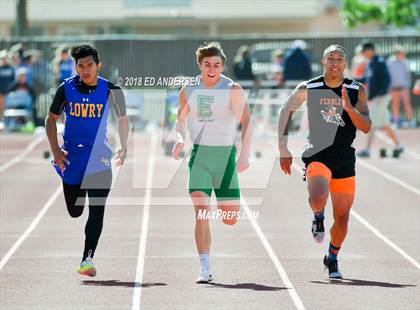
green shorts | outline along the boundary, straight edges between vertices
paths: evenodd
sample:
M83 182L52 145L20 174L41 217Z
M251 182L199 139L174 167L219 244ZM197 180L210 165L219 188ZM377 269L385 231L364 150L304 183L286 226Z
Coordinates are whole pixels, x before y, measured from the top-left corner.
M194 144L190 157L188 165L189 167L189 193L198 191L203 192L210 197L213 189L214 190L218 201L235 200L240 200L240 193L237 174L236 171L235 150L233 146L207 146Z

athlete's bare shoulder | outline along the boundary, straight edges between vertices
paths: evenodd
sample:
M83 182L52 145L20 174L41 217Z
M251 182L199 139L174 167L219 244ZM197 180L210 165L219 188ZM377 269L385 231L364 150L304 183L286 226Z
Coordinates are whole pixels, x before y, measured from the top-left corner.
M243 90L243 89L239 83L235 82L233 82L232 86L232 90Z
M303 103L307 101L307 81L304 81L297 85L284 104L284 108L285 110L294 111L298 110Z
M304 81L300 83L299 83L296 88L296 90L306 90L307 88L308 81Z

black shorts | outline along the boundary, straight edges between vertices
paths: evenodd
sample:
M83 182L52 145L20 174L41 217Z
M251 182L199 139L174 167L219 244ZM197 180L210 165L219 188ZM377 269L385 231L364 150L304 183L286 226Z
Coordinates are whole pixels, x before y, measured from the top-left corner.
M321 162L331 170L332 176L333 179L337 179L346 178L350 177L355 176L355 164L356 160L355 153L355 149L352 147L344 149L330 149L321 151L313 155L309 156L305 156L305 151L302 155L302 160L305 164L305 168L312 162Z

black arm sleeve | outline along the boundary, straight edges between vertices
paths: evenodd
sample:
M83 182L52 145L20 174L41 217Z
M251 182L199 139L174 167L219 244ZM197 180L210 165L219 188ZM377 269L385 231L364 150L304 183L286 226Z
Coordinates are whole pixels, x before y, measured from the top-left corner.
M60 84L56 91L53 101L50 107L50 112L54 114L59 115L61 114L66 104L65 94L64 87L64 83Z
M109 81L108 89L109 87L108 102L108 103L112 105L115 112L118 117L121 117L126 115L126 109L124 93L120 87L110 82Z

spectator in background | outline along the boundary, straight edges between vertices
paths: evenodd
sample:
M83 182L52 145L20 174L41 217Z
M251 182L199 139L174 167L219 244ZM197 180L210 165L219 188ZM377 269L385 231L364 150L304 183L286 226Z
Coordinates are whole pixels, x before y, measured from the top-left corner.
M31 87L33 88L36 97L42 93L47 93L50 88L54 85L54 78L51 72L51 66L50 61L46 61L42 56L42 52L39 50L34 49L26 51L26 53L30 58L30 67L32 74L31 78L32 82ZM37 112L38 106L34 101L34 122L36 126L44 126L44 115L39 115L38 110Z
M420 96L420 79L417 79L414 84L412 91L413 95L418 96Z
M28 52L31 56L31 66L33 74L33 86L37 94L42 92L46 92L52 87L50 86L55 86L53 80L54 82L54 78L51 72L51 65L50 61L45 60L40 50L29 50Z
M18 69L23 61L23 60L25 49L22 43L18 43L10 47L10 56L12 63L16 70Z
M276 70L275 71L279 70L281 72L285 71L284 70L284 51L280 49L276 49L273 53L273 57L274 65Z
M284 61L284 65L283 78L285 83L289 82L296 86L299 82L310 79L312 76L312 71L310 58L308 54L304 51L307 47L307 45L304 41L300 40L295 40L292 45L292 48L286 53Z
M397 47L395 51L395 55L390 56L388 59L387 64L391 79L390 92L392 103L391 107L392 115L392 122L399 127L402 125L405 127L410 127L415 128L416 124L413 118L413 112L411 104L409 91L411 86L411 74L409 68L409 63L405 56L405 52L401 47ZM400 103L402 100L406 119L407 122L401 123L399 118L400 108Z
M57 51L57 55L53 61L53 70L57 86L58 85L60 85L65 79L75 75L75 69L74 71L75 65L73 59L70 57L68 48L62 48L60 47Z
M21 61L20 60L18 53L10 51L9 50L8 57L9 61L10 59L10 65L14 68L15 72L20 66Z
M249 80L254 81L255 84L257 82L257 78L254 74L252 70L252 62L250 56L250 52L248 46L242 45L238 50L236 55L234 59L233 72L233 73L235 80L243 81L245 80Z
M14 108L23 108L32 112L33 112L33 106L35 102L35 94L34 90L31 85L27 82L27 73L24 68L20 68L17 70L16 77L16 82L12 84L9 90L9 94L13 92L24 95L24 94L28 95L25 98L29 96L30 100L23 100L19 103L18 101L17 106L14 106ZM8 108L8 104L6 99L6 108Z
M403 151L403 147L399 142L394 132L390 126L388 107L389 105L389 98L388 93L390 82L390 75L386 64L384 58L376 54L374 43L368 42L363 43L361 52L369 61L365 74L365 80L367 85L368 95L368 105L372 122L372 127L368 135L367 148L357 153L359 157L370 157L370 149L373 141L375 129L383 129L395 145L393 152L393 156L397 158Z
M32 55L26 52L25 52L23 56L23 61L20 66L19 68L21 68L25 69L26 75L26 83L31 86L33 86L33 72L32 68L33 62Z
M282 88L284 85L283 75L284 67L284 54L283 50L279 49L276 49L273 53L273 59L274 63L272 69L272 78L276 81L276 85L275 88Z
M366 68L367 66L369 61L365 58L361 52L362 48L362 46L361 45L357 45L355 49L355 54L351 62L351 76L356 80L363 83L365 82L364 80Z
M8 92L11 85L14 81L15 77L15 71L13 67L9 64L6 50L2 50L0 53L0 109L0 129L1 131L4 127L3 119L4 115L4 99Z

